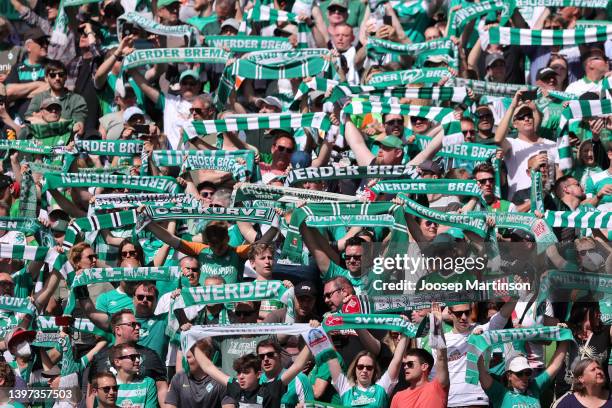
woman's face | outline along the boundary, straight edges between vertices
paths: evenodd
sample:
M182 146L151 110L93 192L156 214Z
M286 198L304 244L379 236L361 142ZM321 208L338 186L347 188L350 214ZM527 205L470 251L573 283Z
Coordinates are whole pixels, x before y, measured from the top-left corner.
M595 159L593 151L593 145L590 143L585 143L580 147L579 156L579 157L586 167L587 166L591 166L595 165Z
M558 58L560 59L555 59L550 62L549 67L554 70L557 74L557 90L562 90L564 85L563 84L566 79L568 75L568 68L567 63L564 59Z
M77 265L79 269L95 268L97 263L97 256L92 248L88 247L81 253L81 257Z
M431 241L436 237L438 228L438 224L432 222L427 220L421 220L419 225L422 233L424 237L427 241Z
M604 372L600 365L595 362L593 362L587 366L583 373L579 378L579 382L580 381L586 386L600 385L600 386L604 384L606 380Z
M136 249L134 245L130 243L124 245L121 249L121 254L120 252L121 259L134 258L136 259L138 255L136 251Z
M517 373L509 372L508 377L510 387L511 387L522 392L526 391L528 387L529 383L529 379L531 376L531 370L526 369L521 371Z
M362 356L357 362L355 369L356 378L359 385L363 387L369 387L372 383L373 376L374 372L375 363L371 357L367 356Z

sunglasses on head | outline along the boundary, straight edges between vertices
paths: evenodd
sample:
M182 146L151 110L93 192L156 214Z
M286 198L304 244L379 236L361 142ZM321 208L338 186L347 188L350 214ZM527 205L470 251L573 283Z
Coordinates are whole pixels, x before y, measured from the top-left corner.
M66 72L60 71L56 71L54 72L49 72L47 75L51 78L53 79L57 77L61 78L65 78L66 76Z
M279 152L286 153L284 152L291 154L289 153L293 153L294 149L295 148L289 147L278 145L274 145Z
M123 258L130 257L135 257L137 256L137 252L134 250L130 251L122 251L121 254Z
M114 386L109 386L97 387L98 390L102 390L105 394L108 394L111 390L115 392L119 391L118 390L118 386L116 385Z
M152 303L154 300L155 299L154 296L150 295L146 295L138 294L140 295L136 295L137 300L140 301L145 301L145 300Z
M138 358L138 361L141 357L141 355L136 353L135 354L131 354L123 356L118 357L118 359L122 359L120 360L127 359L131 359L132 362L135 362Z
M260 360L264 360L266 358L270 359L274 359L276 355L276 352L269 352L265 353L259 353L258 356Z
M467 316L468 318L471 311L470 310L466 310L454 311L451 310L450 312L457 318L459 319L465 314L466 318Z
M364 370L371 371L375 368L374 367L373 365L357 364L356 368L357 368L358 371L362 371Z

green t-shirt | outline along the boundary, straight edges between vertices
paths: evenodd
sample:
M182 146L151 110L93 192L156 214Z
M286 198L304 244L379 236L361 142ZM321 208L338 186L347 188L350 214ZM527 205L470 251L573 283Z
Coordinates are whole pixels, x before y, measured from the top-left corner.
M531 381L525 394L517 393L505 387L500 383L496 381L493 381L493 385L485 391L493 406L499 408L512 408L516 407L527 408L539 408L541 407L539 399L542 389L552 380L545 370L532 381Z
M288 384L287 391L281 398L281 408L293 408L300 402L311 401L315 400L314 396L314 392L306 374L300 373ZM260 378L260 384L263 384L269 381L269 380L264 372ZM286 370L282 369L281 374ZM276 378L280 379L280 375Z
M135 318L141 324L139 345L147 347L156 352L162 361L165 361L169 342L169 338L166 334L166 328L168 323L167 319L168 315L164 314L162 315L157 315L146 318Z
M96 303L96 309L105 313L111 315L123 309L127 309L134 310L133 302L131 297L124 293L118 291L117 289L111 291L103 293L97 298Z
M564 108L563 108L562 104L555 102L549 98L543 97L536 100L535 103L542 116L540 127L538 131L538 135L546 139L556 141L556 134L560 124L561 114Z
M14 296L20 298L24 298L30 296L34 287L34 283L31 274L28 272L26 266L12 275L13 281L15 285L14 290Z
M594 196L607 185L612 184L612 175L607 169L598 173L591 174L588 178L586 182L586 186L585 190L586 196L590 198ZM612 195L607 194L603 196L598 205L612 203Z
M341 398L342 405L351 407L374 408L386 407L389 406L389 397L385 389L378 384L374 384L366 389L356 386L351 387L351 389L343 394Z
M223 256L218 256L214 254L210 248L206 248L201 251L199 255L199 260L201 264L201 268L200 285L204 285L204 280L209 276L214 275L218 275L223 277L227 283L236 283L239 277L242 277L244 269L244 261L231 246L227 253Z
M328 363L326 362L322 364L316 364L310 373L308 377L311 384L314 387L317 379L320 379L329 383L326 388L324 394L318 399L321 401L328 401L333 404L340 405L342 402L336 390L333 386L330 372ZM336 357L344 372L347 368L340 354L336 353Z
M363 282L362 277L355 277L346 269L338 265L334 262L330 260L329 268L322 278L323 282L339 276L342 276L349 280L355 289L356 293L359 294L365 289L365 282Z
M130 383L121 383L117 377L118 393L116 403L117 406L135 408L158 408L157 391L154 380L149 377L141 377L135 379Z

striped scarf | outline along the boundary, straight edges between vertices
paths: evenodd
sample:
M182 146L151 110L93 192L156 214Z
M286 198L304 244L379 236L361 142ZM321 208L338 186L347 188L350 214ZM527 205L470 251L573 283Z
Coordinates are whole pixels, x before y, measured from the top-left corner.
M173 205L178 204L188 205L192 203L193 198L185 194L146 194L148 193L135 194L131 193L127 194L102 194L96 195L94 205L95 210L115 208L135 208L141 205L160 205L169 204Z
M234 36L220 36L214 35L205 37L205 43L210 46L224 50L228 49L232 52L236 52L241 53L271 49L278 50L289 50L293 48L288 38L276 37L250 36L250 35L239 34Z
M205 160L211 158L236 161L237 159L244 160L248 169L253 170L255 166L255 153L251 150L236 150L232 151L220 150L155 150L153 153L153 161L158 166L183 166L186 157L191 158L191 157L202 158L197 160Z
M529 8L530 7L567 7L590 8L606 8L609 4L609 0L514 0L514 5L517 7Z
M67 229L63 244L64 248L69 249L75 244L78 235L83 232L87 232L98 231L106 229L115 229L136 224L138 216L135 210L127 210L129 211L114 212L106 214L93 215L76 219Z
M472 89L476 95L482 95L498 97L513 97L518 90L528 88L526 89L533 90L537 88L525 85L500 83L485 81L465 79L463 78L453 78L449 82L456 86L463 86Z
M141 29L149 33L165 36L177 37L182 38L187 37L189 40L189 46L195 46L199 44L199 33L196 27L188 25L167 26L145 17L136 12L127 12L117 18L117 34L120 41L123 36L123 26L127 23L137 26Z
M331 313L322 323L322 327L327 332L333 331L371 329L384 330L399 332L408 338L416 338L420 327L424 326L425 319L418 325L406 320L400 316L389 314L379 314L375 315L363 314L355 314Z
M502 15L502 19L501 24L504 25L510 14L511 6L511 2L506 2L499 0L495 1L489 1L477 3L463 3L461 8L459 10L451 11L449 18L449 25L448 36L454 35L459 36L470 21L474 19L479 19L490 13L496 13L501 11Z
M9 140L5 139L0 141L0 150L16 150L25 153L31 154L50 155L55 154L54 149L50 146L44 146L39 143L35 142L31 140Z
M486 30L479 31L481 41L483 49L490 44L510 45L531 46L571 46L605 41L612 38L612 27L592 27L564 30L535 30L496 26Z
M37 189L32 176L32 169L22 172L22 180L20 185L19 204L19 214L25 217L36 218L38 214L38 206Z
M29 261L37 261L46 263L51 268L56 270L61 273L64 278L73 270L65 255L57 252L54 248L34 246L18 245L0 244L0 258L5 259L17 259Z
M545 221L553 228L584 228L607 229L612 229L612 213L599 211L578 211L547 211L544 217Z
M138 281L147 281L151 280L158 281L165 281L167 282L176 280L181 277L181 268L177 266L167 266L165 267L148 267L126 268L97 268L83 269L79 275L72 281L71 289L82 286L101 283L110 282L129 281L133 282Z
M109 173L107 174L118 173L127 174L130 170L130 166L110 166L112 167L95 168L97 167L89 168L81 168L75 169L77 173ZM63 172L64 166L60 166L56 165L37 162L31 162L27 164L33 172L40 173L44 174L48 172Z
M419 175L417 167L408 165L395 165L391 166L383 165L374 165L370 166L356 166L336 167L332 166L324 167L311 167L292 170L288 173L285 183L288 187L305 181L323 181L345 179L384 178L392 178L396 179L403 178L409 178L414 179L419 177Z
M128 157L140 154L143 148L143 142L139 140L78 140L75 144L76 148L79 153L86 153L94 155L119 156L123 156Z
M431 194L454 195L461 195L479 198L482 204L486 205L479 186L475 180L445 179L418 179L408 181L396 180L380 181L370 188L371 190L378 194L382 193L389 194L405 193L406 194Z
M122 65L122 72L141 66L155 64L187 63L208 64L225 64L230 57L231 59L231 54L223 49L203 47L193 47L189 48L161 48L136 50L124 58Z
M128 176L128 175L76 173L46 173L45 177L47 189L54 189L70 187L83 187L87 188L92 187L117 188L121 188L138 190L161 193L178 193L182 189L173 177L159 176Z
M548 246L558 242L556 237L552 230L545 220L539 218L533 214L528 213L510 212L504 212L497 211L493 212L469 212L467 215L485 217L485 216L492 217L495 221L496 228L516 229L520 229L533 235L537 243L542 245L538 245L538 253L545 251Z
M367 39L368 41L366 47L368 53L387 55L389 54L397 56L416 55L422 52L440 49L441 48L451 48L453 45L452 41L448 39L441 39L418 43L403 44L390 41L373 37Z
M303 21L298 19L298 15L258 4L260 3L256 1L254 7L248 11L240 28L240 32L247 34L250 34L254 23L269 23L266 25L278 25L278 23L290 23L296 25L298 29L298 48L307 48L309 45L309 39L312 35L310 27Z
M399 71L381 73L373 74L367 85L394 86L417 83L436 84L444 77L451 77L451 73L446 68L425 68L421 69L414 69Z
M246 181L249 176L245 165L240 164L231 158L220 156L211 156L195 155L193 156L189 156L185 159L181 168L181 174L193 170L216 170L231 173L234 180L243 182Z
M0 230L9 231L18 231L22 232L26 235L33 235L39 231L42 227L42 225L36 218L28 217L0 217Z
M530 194L530 211L532 212L536 211L545 212L544 205L542 179L542 175L540 171L530 170L531 181Z
M258 200L268 200L280 203L296 203L300 201L311 202L320 202L343 201L348 202L358 200L358 197L322 191L316 191L299 188L272 186L246 183L242 183L238 188L235 188L232 194L232 204Z
M67 145L71 138L72 134L73 121L65 121L63 120L58 122L39 124L29 124L27 125L30 135L39 142L42 146L46 146L50 147Z
M184 302L183 308L195 305L224 304L229 303L268 300L273 299L286 304L289 296L293 295L293 291L285 288L282 281L274 280L268 281L259 281L235 283L218 285L212 285L183 288L181 291L181 296Z
M490 160L495 154L497 150L495 146L464 142L465 143L445 146L437 152L436 156L438 157L451 158L460 160L482 162ZM420 150L424 150L433 138L429 136L420 135L416 135L416 142L418 143Z

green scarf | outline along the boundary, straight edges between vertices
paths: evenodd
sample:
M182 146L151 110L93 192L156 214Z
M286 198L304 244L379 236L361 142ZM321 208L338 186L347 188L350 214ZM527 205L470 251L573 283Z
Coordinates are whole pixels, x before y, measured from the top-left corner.
M296 14L274 9L274 8L262 5L256 1L253 8L250 9L247 13L240 31L249 34L254 23L266 23L271 26L276 25L279 23L285 22L297 25L298 31L298 48L304 48L308 47L309 39L312 35L311 30L308 26L305 21L299 19ZM261 26L265 26L265 24L261 24Z
M140 50L136 50L124 58L122 65L122 71L126 71L140 66L156 64L187 63L212 64L224 64L231 57L230 53L218 48L195 47L189 48L160 48ZM181 27L189 27L187 26L178 26Z
M365 314L354 314L332 313L322 323L323 329L327 332L333 331L371 329L392 331L399 332L409 338L415 338L420 327L425 320L425 318L419 326L409 321L405 320L400 316L389 314L379 314L375 315Z
M549 225L543 220L532 214L527 213L509 212L497 212L472 212L466 213L471 216L482 217L490 216L495 220L495 225L497 228L520 229L529 233L535 237L536 242L544 245L538 245L538 252L540 253L545 250L547 246L558 242L556 237Z
M606 8L609 4L609 0L513 0L516 7L522 7L526 8L535 7L567 7L590 8Z
M276 214L273 208L269 208L221 207L204 207L200 208L180 207L173 207L147 206L144 212L144 217L139 220L137 229L140 230L153 221L170 220L198 219L220 221L241 221L255 223L271 224Z
M417 55L422 52L434 50L442 48L451 48L453 44L450 39L441 39L418 43L403 44L390 41L373 37L369 37L366 47L367 52L376 54L400 56L413 55Z
M296 188L263 185L257 184L243 183L237 188L235 188L232 194L232 205L246 201L265 200L281 203L296 203L302 201L308 202L351 201L357 201L358 197L340 194Z
M479 31L482 45L484 48L489 44L530 46L572 46L605 41L612 38L612 27L592 27L564 30L536 30L494 26L487 30Z
M533 212L537 210L543 213L545 211L544 206L542 179L542 175L540 171L536 171L530 170L531 181L530 194L530 211Z
M288 38L277 37L252 36L248 35L239 34L235 36L224 36L214 35L205 37L205 43L210 46L223 50L228 49L232 52L236 52L240 53L265 50L269 49L280 50L289 50L293 48Z
M451 77L450 72L444 68L424 68L422 69L413 69L409 70L380 73L375 74L369 79L368 85L377 85L386 87L410 84L418 83L433 84L437 84L443 77Z
M45 176L47 190L54 189L72 187L81 187L88 188L93 186L97 187L112 188L121 188L146 191L161 193L179 193L182 189L173 177L159 176L135 176L108 174L57 173L47 173Z
M451 11L449 19L449 25L448 36L454 35L459 37L469 22L474 19L478 19L491 13L496 13L501 11L502 15L502 20L501 24L503 25L510 15L511 3L498 0L476 3L462 3L460 10Z
M181 269L177 266L168 266L166 267L148 267L126 268L99 268L83 269L80 274L76 276L71 285L71 289L82 286L107 282L111 282L128 281L132 282L141 281L173 281L181 278Z
M228 157L218 156L190 155L185 160L181 168L181 174L193 170L216 170L231 173L234 179L238 181L246 181L248 177L247 173L247 169L245 165L238 164L234 159Z
M78 152L83 152L94 155L118 156L131 157L140 154L143 148L143 142L139 140L78 140L75 144Z
M17 231L23 232L27 236L33 235L38 232L42 228L42 224L35 218L19 217L0 217L0 230Z
M51 155L55 154L54 149L50 146L44 146L39 143L29 140L8 140L0 140L0 150L16 150L25 153L30 154Z
M282 281L275 280L271 281L259 281L235 283L229 284L200 286L181 289L181 294L185 307L196 305L200 305L223 304L239 302L246 302L250 301L257 302L264 300L274 299L286 304L288 300L288 296L292 295L294 291L290 291L285 288Z
M29 218L36 219L38 214L38 206L37 189L32 174L32 168L23 172L22 173L22 180L20 185L19 206L19 214Z
M0 310L9 311L15 313L22 313L30 315L36 315L36 309L30 298L20 298L5 296L0 296Z
M336 167L332 166L326 167L311 167L292 170L287 174L286 185L294 185L306 181L324 181L344 179L383 178L407 178L414 179L419 177L418 169L414 166L406 165L374 165L370 166L356 166Z
M30 261L37 261L46 263L51 268L56 270L61 273L64 278L71 272L73 271L73 267L68 261L65 255L57 252L54 248L35 246L2 244L0 247L0 258L9 259L18 259Z
M87 333L103 337L108 341L112 341L112 335L109 333L97 327L91 320L83 318L75 318L72 327L77 332ZM43 332L58 332L62 327L55 325L55 316L41 316L43 315L37 317L37 329Z
M505 343L517 341L560 341L573 340L573 336L570 329L558 327L539 327L485 331L481 334L471 334L468 339L466 383L473 384L478 384L479 378L477 363L479 358L490 348L500 346Z
M232 151L220 150L153 150L153 161L158 166L182 166L185 161L185 157L201 157L205 159L206 158L216 158L228 160L229 159L235 160L239 158L245 161L248 169L253 169L255 165L255 153L251 150L236 150Z
M475 180L447 179L419 179L410 181L392 180L380 181L370 189L378 194L382 193L391 194L403 193L408 194L431 194L454 195L462 195L479 198L482 203L486 205L479 186Z
M547 211L544 218L548 225L554 228L585 228L608 229L612 229L612 213L599 211L578 211Z
M439 157L450 158L467 161L485 162L491 159L495 154L498 148L495 146L465 142L464 143L446 146L444 146L437 152L436 156ZM418 143L420 150L424 150L433 138L428 136L420 135L416 135L416 142Z
M167 26L145 17L136 12L128 12L117 18L117 34L120 41L123 35L123 28L124 24L129 23L138 27L149 33L165 36L179 37L180 38L188 37L190 46L196 46L199 42L199 32L195 27L188 25Z
M77 173L104 173L109 174L118 173L127 174L130 170L130 166L111 166L113 167L95 168L81 168L75 169ZM44 174L48 172L53 172L58 173L63 172L64 166L60 166L56 165L37 162L32 162L27 164L33 172Z
M188 205L192 204L194 199L190 196L185 194L150 194L144 193L138 194L131 193L127 194L104 194L96 195L94 205L94 210L125 208L135 208L141 205L172 205L181 204Z
M29 124L27 125L30 135L35 139L40 142L41 145L50 147L67 145L71 138L72 134L73 121L62 121L58 122L41 124Z
M612 21L598 20L578 20L576 23L575 28L580 28L595 27L600 26L604 27L612 25ZM605 3L608 3L608 0L601 0Z
M78 235L82 232L87 232L98 231L106 229L115 229L136 224L138 216L135 210L127 210L129 211L114 212L106 214L102 214L79 218L75 219L74 222L69 225L64 240L63 245L66 249L70 249L74 244Z
M527 88L529 90L534 90L538 88L525 85L500 83L494 82L475 80L460 78L454 78L449 82L456 86L463 86L472 89L476 95L482 95L498 97L513 97L518 90Z

